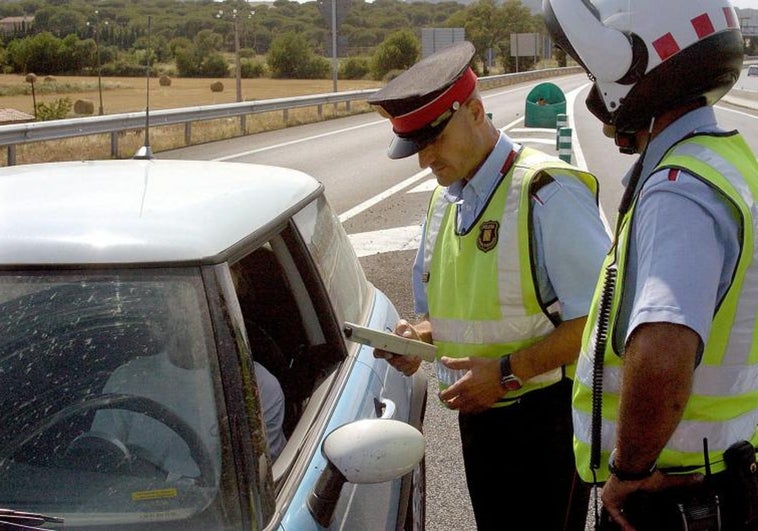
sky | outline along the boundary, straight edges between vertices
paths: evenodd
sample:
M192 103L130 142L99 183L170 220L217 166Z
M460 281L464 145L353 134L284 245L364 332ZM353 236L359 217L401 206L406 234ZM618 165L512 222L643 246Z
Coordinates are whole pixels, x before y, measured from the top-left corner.
M732 4L736 7L742 9L758 9L758 0L732 0Z

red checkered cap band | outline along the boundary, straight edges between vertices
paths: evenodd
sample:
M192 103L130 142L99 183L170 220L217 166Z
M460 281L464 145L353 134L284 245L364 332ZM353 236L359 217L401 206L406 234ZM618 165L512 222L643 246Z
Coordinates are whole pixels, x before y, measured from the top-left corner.
M407 134L425 127L452 107L454 102L463 103L473 91L476 86L477 78L470 66L457 81L436 98L421 107L403 115L390 118L395 134Z

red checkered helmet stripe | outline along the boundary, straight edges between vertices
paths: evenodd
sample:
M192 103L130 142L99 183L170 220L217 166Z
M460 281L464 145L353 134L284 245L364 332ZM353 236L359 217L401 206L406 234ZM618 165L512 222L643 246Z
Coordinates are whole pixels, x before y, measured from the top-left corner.
M652 42L652 44L658 54L659 58L664 61L681 50L681 47L672 33L666 33ZM716 32L711 16L707 13L703 13L693 18L690 22L700 41ZM739 26L734 10L731 8L723 8L722 10L727 28L738 28Z
M463 103L473 91L477 82L477 78L470 66L460 78L436 98L421 107L403 115L390 118L395 133L402 134L407 134L420 129L428 125L450 108L454 102Z

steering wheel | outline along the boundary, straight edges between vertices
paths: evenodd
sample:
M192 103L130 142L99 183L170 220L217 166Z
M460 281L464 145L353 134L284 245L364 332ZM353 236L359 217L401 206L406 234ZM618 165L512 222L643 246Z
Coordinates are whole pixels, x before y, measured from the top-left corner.
M214 465L208 450L198 434L188 423L171 410L156 401L149 398L133 395L114 393L109 393L85 399L82 401L71 405L44 419L11 442L0 451L0 465L3 460L13 456L28 443L53 426L67 419L93 410L110 409L120 409L142 414L159 421L177 434L187 444L191 456L197 465L200 472L199 477L195 479L198 486L211 486L214 482ZM115 445L123 448L128 453L123 457L129 457L128 451L119 440Z

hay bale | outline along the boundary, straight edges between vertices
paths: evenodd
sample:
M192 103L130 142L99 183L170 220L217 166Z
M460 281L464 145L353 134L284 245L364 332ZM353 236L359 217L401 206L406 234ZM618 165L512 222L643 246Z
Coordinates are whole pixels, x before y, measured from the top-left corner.
M159 85L162 86L170 86L171 84L171 78L164 74L160 76L159 81Z
M44 82L54 82L57 80L52 76L45 76L44 78Z
M90 115L94 114L95 107L93 102L89 100L79 99L74 104L74 113L81 115Z
M224 88L224 84L220 81L216 81L210 85L210 88L212 92L223 92Z

